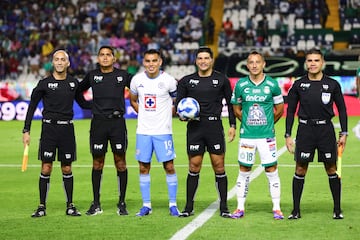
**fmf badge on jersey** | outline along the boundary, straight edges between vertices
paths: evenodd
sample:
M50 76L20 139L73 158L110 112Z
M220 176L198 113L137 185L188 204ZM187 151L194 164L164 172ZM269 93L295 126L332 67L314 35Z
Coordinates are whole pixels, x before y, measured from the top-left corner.
M322 93L322 101L324 104L328 104L330 102L331 94L332 93Z

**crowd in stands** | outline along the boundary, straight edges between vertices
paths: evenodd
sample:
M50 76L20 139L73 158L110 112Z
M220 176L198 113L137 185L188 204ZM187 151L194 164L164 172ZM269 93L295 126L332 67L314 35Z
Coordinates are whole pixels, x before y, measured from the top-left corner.
M174 46L177 42L195 42L199 44L203 41L203 24L205 16L206 0L106 0L102 1L90 0L56 0L52 1L40 0L5 0L0 2L0 81L9 78L16 80L21 73L28 73L27 81L31 78L39 79L52 69L49 56L55 49L62 48L69 52L71 59L71 65L70 69L74 75L81 76L90 69L95 67L97 51L101 45L110 45L115 48L118 61L117 66L132 73L137 72L142 60L142 52L147 49L152 48L162 49L166 64L187 64L192 61L190 51L186 49L177 50Z
M232 49L240 47L257 47L268 50L270 55L286 55L303 54L303 50L316 46L327 50L331 50L333 46L333 36L324 36L327 34L317 34L319 29L325 29L328 16L330 13L326 0L258 0L254 1L234 0L225 0L223 22L223 26L219 41L219 47L223 49ZM360 17L360 7L357 0L348 1L344 0L339 0L339 6L340 12L345 12L352 16L351 21L357 21ZM297 34L297 30L303 29L315 29L311 35Z

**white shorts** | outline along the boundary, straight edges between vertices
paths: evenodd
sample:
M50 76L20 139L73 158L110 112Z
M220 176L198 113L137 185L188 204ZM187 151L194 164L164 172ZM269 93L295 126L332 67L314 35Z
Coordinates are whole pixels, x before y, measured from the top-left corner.
M150 163L152 158L153 152L155 152L156 156L158 162L164 162L172 160L176 157L174 149L173 139L171 134L159 135L150 135L136 134L136 159L141 162Z
M255 164L256 150L258 150L260 157L261 163L263 167L267 167L272 166L277 164L277 153L276 138L270 138L252 139L240 138L239 143L238 160L239 164L247 167L251 167Z

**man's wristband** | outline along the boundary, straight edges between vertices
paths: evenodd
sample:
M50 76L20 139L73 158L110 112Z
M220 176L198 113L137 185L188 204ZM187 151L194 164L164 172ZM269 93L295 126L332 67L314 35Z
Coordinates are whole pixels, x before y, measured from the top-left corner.
M234 124L232 124L231 123L230 128L232 128L236 129L236 125Z
M341 136L345 136L343 135L348 136L348 132L340 132L339 135Z
M292 136L288 133L285 133L284 137L287 138Z

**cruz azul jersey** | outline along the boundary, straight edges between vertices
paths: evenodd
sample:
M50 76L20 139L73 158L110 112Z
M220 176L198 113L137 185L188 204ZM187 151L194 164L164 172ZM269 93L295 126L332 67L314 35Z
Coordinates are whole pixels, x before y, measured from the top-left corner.
M177 84L175 78L164 72L162 72L155 78L149 78L145 72L141 72L133 77L130 86L131 93L138 96L138 103L139 107L138 112L138 120L137 133L140 134L158 135L167 134L172 134L172 113L173 99L170 94L176 92Z
M240 78L234 88L231 103L234 105L241 105L242 111L242 117L240 131L240 137L247 138L271 138L275 136L274 123L274 105L283 103L283 99L280 88L277 81L266 75L263 81L257 85L249 79L249 77Z

